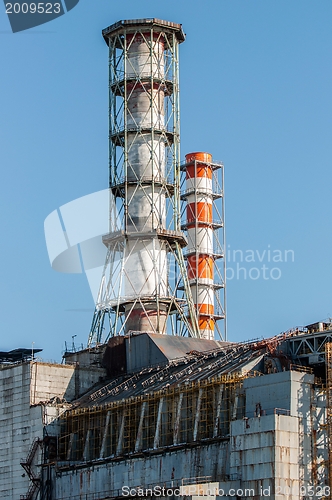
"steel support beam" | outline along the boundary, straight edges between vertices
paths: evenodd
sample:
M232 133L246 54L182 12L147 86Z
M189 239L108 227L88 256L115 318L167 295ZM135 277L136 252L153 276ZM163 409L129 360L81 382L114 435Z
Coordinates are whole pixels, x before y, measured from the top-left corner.
M183 397L184 393L180 393L177 408L176 419L175 421L173 435L173 444L176 445L178 444L179 432L180 421L182 405Z
M142 404L140 418L139 423L136 440L135 445L135 452L137 452L141 449L142 443L142 432L145 414L146 406L147 406L147 402L143 402Z

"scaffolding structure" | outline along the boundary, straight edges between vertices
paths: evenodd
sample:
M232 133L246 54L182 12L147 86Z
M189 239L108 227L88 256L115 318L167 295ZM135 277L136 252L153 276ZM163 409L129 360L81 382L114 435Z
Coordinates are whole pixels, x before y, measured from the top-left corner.
M245 401L241 389L243 380L246 376L235 375L229 376L223 375L212 379L195 382L144 395L99 406L74 409L61 416L61 433L59 439L59 461L88 461L157 449L211 439L227 437L230 432L230 421L244 417Z
M330 493L329 498L332 497L331 493L332 483L332 342L327 342L325 345L325 355L326 377L326 411L327 435L328 457L328 478L330 489Z
M109 112L110 178L110 221L109 234L102 239L108 250L99 293L88 342L89 347L111 336L124 334L132 330L200 337L182 249L188 244L181 230L179 138L179 59L178 48L185 38L181 25L155 19L142 19L131 21L121 21L103 30L103 36L109 48L109 82L110 108Z

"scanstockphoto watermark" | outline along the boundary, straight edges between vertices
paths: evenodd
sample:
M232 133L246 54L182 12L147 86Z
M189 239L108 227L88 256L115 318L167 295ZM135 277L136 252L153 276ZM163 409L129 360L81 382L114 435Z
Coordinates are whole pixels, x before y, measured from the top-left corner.
M219 487L215 487L199 489L198 485L190 485L168 488L164 486L157 485L151 488L141 487L132 488L128 486L122 486L122 497L136 497L140 498L153 497L180 497L201 496L202 498L219 496L220 497L234 497L236 498L241 497L245 498L258 496L263 497L271 497L271 487L264 488L260 487L258 491L251 488L234 488L224 489Z
M137 487L133 488L128 486L122 486L122 497L136 497L140 498L145 497L188 497L192 496L205 498L210 497L233 497L237 498L260 497L271 497L272 490L270 486L264 488L261 484L258 488L221 488L218 483L202 485L193 484L189 485L167 488L164 486L157 485L153 487ZM308 485L294 484L293 486L287 485L282 486L278 485L274 487L274 495L277 497L290 497L297 496L313 498L327 498L330 494L330 487L325 485Z
M282 249L272 248L270 244L265 248L260 250L256 249L234 249L228 244L226 254L226 260L227 264L226 271L226 280L258 280L260 279L277 281L281 279L282 275L282 271L285 266L295 262L295 252L291 249Z

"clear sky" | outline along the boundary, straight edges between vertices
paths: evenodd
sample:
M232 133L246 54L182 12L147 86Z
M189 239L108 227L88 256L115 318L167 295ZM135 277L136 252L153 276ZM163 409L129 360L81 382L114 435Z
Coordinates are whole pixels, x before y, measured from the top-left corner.
M33 346L43 348L45 360L60 360L65 341L71 343L73 334L77 344L86 343L93 313L93 302L85 275L58 274L50 267L44 238L43 221L54 209L81 196L106 188L108 184L108 51L101 34L102 29L121 19L156 17L183 24L187 38L180 48L181 112L181 157L191 151L207 151L225 164L226 235L230 269L227 290L228 333L230 341L272 336L293 326L304 325L332 316L331 289L332 208L331 204L332 110L332 4L330 0L194 0L142 1L81 0L77 7L56 20L25 32L12 34L4 6L0 5L0 71L1 257L0 262L1 350ZM242 257L253 262L240 262Z

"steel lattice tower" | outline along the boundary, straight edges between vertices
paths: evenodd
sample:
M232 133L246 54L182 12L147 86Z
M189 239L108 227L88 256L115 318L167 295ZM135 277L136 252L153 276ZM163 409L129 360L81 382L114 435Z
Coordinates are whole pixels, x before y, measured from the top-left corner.
M109 48L109 82L110 108L109 112L110 176L110 231L102 239L108 250L103 276L89 339L89 345L102 340L106 317L109 322L109 335L113 336L134 331L144 331L182 335L199 336L198 324L182 251L188 242L181 230L179 129L179 68L178 47L185 38L181 25L156 19L118 21L103 31L103 36Z

